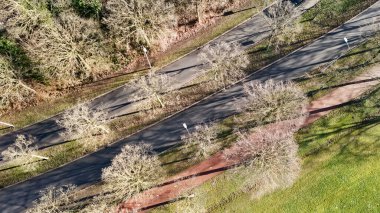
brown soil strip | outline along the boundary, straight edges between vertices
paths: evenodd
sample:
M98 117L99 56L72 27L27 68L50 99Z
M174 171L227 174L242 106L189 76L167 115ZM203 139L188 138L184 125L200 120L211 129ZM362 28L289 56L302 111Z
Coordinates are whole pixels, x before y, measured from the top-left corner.
M182 194L200 185L214 177L220 174L224 171L239 163L239 159L224 159L222 152L221 152L198 164L193 166L178 174L172 177L168 178L165 182L158 186L144 192L132 199L124 203L119 206L119 212L127 212L129 210L138 208L142 213L152 208L173 202ZM332 110L341 107L360 96L374 86L380 82L380 66L376 66L364 74L356 78L352 81L341 85L337 85L333 91L323 97L311 102L308 108L310 114L303 126L307 126L328 113ZM229 151L233 151L235 146L231 147Z

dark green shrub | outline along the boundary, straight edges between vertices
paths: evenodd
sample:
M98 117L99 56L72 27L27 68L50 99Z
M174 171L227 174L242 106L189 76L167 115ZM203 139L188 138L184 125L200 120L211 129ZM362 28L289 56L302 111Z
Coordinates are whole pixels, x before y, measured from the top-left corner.
M32 61L30 60L23 49L17 44L7 39L6 37L0 36L0 55L3 55L9 57L13 66L18 70L20 71L20 76L25 79L31 79L35 80L39 82L44 82L45 80L43 74L34 68Z
M98 17L102 7L102 4L100 0L72 0L72 2L73 6L80 15L84 17L92 17L96 18Z

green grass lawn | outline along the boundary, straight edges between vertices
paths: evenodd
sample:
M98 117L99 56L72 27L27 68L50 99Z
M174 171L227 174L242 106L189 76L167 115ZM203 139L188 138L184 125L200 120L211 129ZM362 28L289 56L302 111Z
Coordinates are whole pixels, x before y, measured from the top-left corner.
M259 200L251 200L249 194L244 193L235 197L228 202L220 204L214 211L219 212L344 212L380 212L380 206L380 105L380 87L365 96L357 103L336 110L307 128L301 130L297 136L300 147L299 151L303 161L303 170L301 176L294 186L286 190L278 191Z
M12 123L16 123L20 127L44 118L47 116L63 110L75 104L79 97L84 97L89 98L101 92L105 91L122 84L131 79L132 75L126 75L117 78L111 79L97 85L88 85L78 92L74 92L67 96L55 101L45 103L41 105L23 111L15 116L9 118L15 119ZM36 171L30 172L26 172L19 169L3 170L0 167L0 187L2 187L31 177L75 159L89 152L84 150L74 141L74 142L53 148L55 150L43 150L50 153L64 153L63 155L51 156L53 160L50 162L44 162ZM168 174L171 175L181 171L195 163L194 161L182 160L187 158L190 155L179 148L161 155L161 159ZM127 117L114 122L115 131L118 135L109 141L112 141L125 136L146 125L162 117L165 113L150 121L145 123L138 123L138 118L134 118ZM255 11L249 10L230 17L216 32L210 33L216 35L224 31L233 26L232 23L237 24L237 19L242 21ZM315 75L310 78L303 79L302 82L305 86L306 91L314 90L318 88L309 85L308 82L324 82L328 76L334 75L334 68L325 75ZM368 51L368 56L365 60L367 65L373 62L371 59L376 58L378 52L377 40L375 39L368 45L362 46L352 52L369 49L368 48L372 47L371 51ZM359 55L353 55L344 59L346 61L342 64L347 64L347 61L353 63L360 59ZM129 126L125 126L125 121L130 119L137 122L136 125ZM361 69L350 70L351 75L346 75L351 77L361 72ZM354 11L360 11L356 8L362 8L369 3L357 3ZM343 82L347 79L338 76L336 81L331 81L331 84L336 83ZM228 140L232 140L228 133L222 137L222 140ZM228 121L221 125L226 125L227 130L232 129ZM267 52L259 53L265 55L272 50L268 49ZM222 141L223 144L228 145L231 141L226 142ZM337 69L343 66L339 65ZM310 13L314 11L312 9Z
M322 67L322 69L318 69L308 72L308 74L294 80L299 85L303 88L306 93L311 100L314 100L321 97L329 92L337 86L341 84L352 80L359 75L367 71L369 67L380 62L380 33L370 39L364 43L359 45L351 50L343 57L336 61L332 66L325 70L326 67Z
M380 212L380 104L380 85L356 102L336 110L316 122L310 126L299 131L296 136L300 147L299 154L302 159L302 171L300 177L292 187L284 190L280 190L256 200L251 199L250 193L239 190L245 177L238 170L234 172L227 172L196 189L194 194L199 194L202 201L208 212ZM153 212L175 212L176 206L186 201L179 201L173 204L158 208Z
M208 212L380 212L380 173L380 104L380 91L377 89L365 96L358 102L334 111L307 128L300 130L297 137L300 147L299 153L302 159L303 170L299 179L294 186L288 189L275 192L258 200L252 200L250 194L240 190L239 186L244 178L241 174L228 172L206 183L194 191L200 194L200 199ZM296 80L312 100L320 97L332 90L332 86L344 83L367 71L374 64L379 64L380 54L380 36L377 35L352 50L344 57L339 60L326 70L313 70L306 75ZM267 58L274 56L272 51L266 48L265 41L262 45L251 48L256 53L261 48L260 56ZM187 201L180 201L155 209L154 212L176 212L175 206ZM355 0L354 4L361 4ZM344 0L339 3L351 1ZM269 55L265 56L264 51ZM307 13L306 17L311 15ZM310 13L314 13L312 9Z
M341 84L347 82L366 71L374 64L380 63L380 35L376 35L368 40L368 41L354 48L345 56L336 61L332 66L322 72L319 69L310 71L307 75L301 77L295 80L298 85L301 86L310 99L316 99L326 94L332 90L332 86ZM174 174L194 164L194 162L189 163L188 161L180 159L187 159L189 153L184 152L180 147L162 155L162 160L169 174ZM227 119L221 123L222 129L227 132L231 132L235 123L230 121L232 119ZM317 7L306 13L302 19L305 19L315 13L315 10L321 10ZM262 56L268 53L269 54L273 53L271 49L267 49L263 53L251 55L254 57ZM367 4L356 2L357 7L369 6ZM229 141L225 144L230 144L233 142ZM359 11L356 7L353 11ZM254 47L260 49L260 46ZM176 162L174 163L167 164L170 162ZM312 28L304 28L308 30Z

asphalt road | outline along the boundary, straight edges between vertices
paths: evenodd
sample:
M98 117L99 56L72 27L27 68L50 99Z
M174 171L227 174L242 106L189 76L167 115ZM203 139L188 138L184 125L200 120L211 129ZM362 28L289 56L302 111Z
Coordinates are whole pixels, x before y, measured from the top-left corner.
M57 125L55 121L61 116L59 115L53 117L34 124L25 128L0 136L0 153L13 143L17 135L29 135L35 138L40 149L67 141L59 134L65 130ZM269 27L262 13L254 16L249 20L211 42L210 45L214 45L221 42L236 43L240 44L243 49L256 43L269 35ZM128 114L137 111L136 103L131 102L132 95L135 91L127 85L125 85L93 100L89 104L92 109L102 109L108 112L108 117L116 117ZM203 50L202 48L192 52L183 58L161 69L159 72L168 74L172 77L174 81L172 86L178 88L195 78L200 71L205 68L202 61L200 60L199 55ZM301 12L315 5L320 0L306 0L300 7ZM1 163L1 155L0 160Z
M0 212L19 212L32 205L32 201L39 197L38 191L50 185L60 186L67 184L74 184L80 186L89 185L99 181L101 174L101 169L108 166L114 156L118 154L123 146L128 143L137 143L143 141L151 144L158 152L163 151L178 143L181 135L186 133L182 126L182 123L187 123L191 130L196 124L219 120L236 113L236 109L243 94L242 85L238 84L229 89L216 94L184 111L173 116L128 138L119 141L105 149L99 151L54 170L26 181L0 190ZM380 18L380 2L377 2L357 17L309 45L287 56L257 73L249 77L246 82L254 80L266 80L270 78L278 80L289 80L301 76L307 71L313 69L330 62L347 50L347 46L342 39L346 36L352 46L362 41L362 31L369 32L368 33L379 29L374 26L379 24Z

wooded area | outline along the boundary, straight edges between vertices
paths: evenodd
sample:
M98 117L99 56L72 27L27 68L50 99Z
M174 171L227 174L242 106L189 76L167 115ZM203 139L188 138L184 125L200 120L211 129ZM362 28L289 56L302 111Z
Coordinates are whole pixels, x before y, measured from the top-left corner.
M83 0L4 0L0 5L0 64L1 68L0 87L5 92L0 98L0 109L3 111L10 108L17 108L31 103L47 86L54 89L60 89L90 81L114 72L127 65L142 53L142 47L146 47L152 53L164 50L171 44L181 39L178 30L185 28L191 28L203 23L212 16L219 15L228 10L247 1L248 0L195 0L191 1L183 0Z

